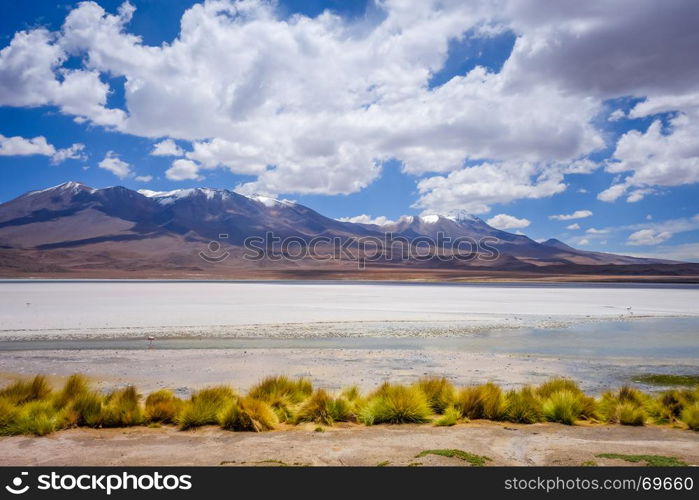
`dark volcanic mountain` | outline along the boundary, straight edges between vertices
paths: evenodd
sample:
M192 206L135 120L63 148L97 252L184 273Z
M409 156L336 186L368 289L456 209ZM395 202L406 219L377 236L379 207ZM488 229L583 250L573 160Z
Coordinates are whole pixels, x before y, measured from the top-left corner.
M478 217L466 216L454 219L439 216L404 217L395 223L383 226L343 222L325 217L309 208L292 202L262 197L247 197L228 190L202 188L177 190L169 192L135 191L122 187L94 189L75 182L69 182L52 188L30 192L0 206L0 276L79 274L113 276L145 275L191 276L222 274L228 278L245 269L248 276L255 271L282 268L314 271L351 268L355 261L345 256L327 260L264 259L255 261L242 258L244 239L253 236L264 238L268 233L282 239L292 237L297 242L308 242L317 237L343 242L357 255L367 255L357 241L384 241L387 233L403 241L416 242L428 238L436 242L445 237L477 242L488 236L488 245L500 253L497 259L480 259L485 249L474 246L471 259L445 261L396 257L401 254L384 248L379 252L384 258L369 262L368 267L452 270L486 269L503 271L554 272L588 272L595 266L618 266L621 272L644 273L697 274L695 266L668 261L577 250L557 240L539 243L527 237L494 229ZM199 254L213 251L226 253L225 272L219 267L224 264L204 260ZM269 255L280 257L287 250L269 247ZM440 243L446 254L455 252L455 247ZM207 248L210 241L220 241L222 248Z

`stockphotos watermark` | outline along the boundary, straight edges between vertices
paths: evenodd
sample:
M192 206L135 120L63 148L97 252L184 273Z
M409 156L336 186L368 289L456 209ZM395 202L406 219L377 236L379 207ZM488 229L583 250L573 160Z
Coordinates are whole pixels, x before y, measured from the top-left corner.
M22 471L5 486L5 490L13 495L22 495L31 490L46 491L82 491L99 492L108 495L118 491L166 491L188 490L192 489L192 476L187 474L162 474L158 472L135 474L126 472L105 474L76 474L52 472L48 474L41 474L35 477L36 482L32 483L28 472Z
M261 236L250 236L243 241L243 258L250 261L298 261L309 260L322 261L335 260L356 261L359 269L364 269L368 263L426 262L435 261L443 263L456 261L465 263L476 260L487 261L495 261L501 256L497 246L500 242L499 238L489 236L477 238L465 236L454 238L440 231L435 238L427 236L408 237L387 232L383 237L373 236L354 237L330 236L321 235L308 238L297 236L280 237L273 232L268 232ZM210 263L221 263L230 257L231 252L224 247L225 241L229 238L229 234L220 234L217 240L212 240L199 254L202 259Z

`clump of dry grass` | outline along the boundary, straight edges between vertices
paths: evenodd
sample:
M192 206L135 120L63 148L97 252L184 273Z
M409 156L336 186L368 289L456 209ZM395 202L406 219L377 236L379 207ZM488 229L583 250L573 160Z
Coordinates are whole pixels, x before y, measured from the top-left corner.
M524 423L526 424L539 422L543 420L542 400L531 386L526 386L518 390L509 391L506 396L506 401L505 420L517 423Z
M464 417L471 419L503 420L507 409L506 399L500 387L490 382L484 385L467 387L461 390L457 397L454 405Z
M681 413L680 416L681 421L685 423L690 429L695 431L699 431L699 402L695 402L690 405L684 408Z
M370 425L382 423L422 423L428 421L431 411L426 397L423 391L414 386L409 387L385 383L374 392L360 411L358 418L363 424Z
M148 395L145 402L145 419L147 422L170 423L175 423L177 415L183 406L183 401L175 396L170 390L159 390Z
M218 387L206 388L194 393L188 401L184 403L175 420L177 424L182 430L207 425L214 425L219 423L218 417L220 412L236 399L236 395L232 389L226 386L216 386Z
M37 375L29 381L23 381L19 380L0 390L0 398L6 399L15 405L21 405L30 401L34 401L46 399L51 393L51 388L45 376L41 375Z
M545 399L551 396L553 393L561 391L568 391L577 394L581 394L582 392L580 388L576 382L570 379L564 378L552 378L537 387L536 392L541 398Z
M681 421L681 416L684 409L699 401L699 386L693 390L687 389L681 390L675 389L664 391L649 405L650 410L649 412L653 418L658 423L668 423Z
M572 425L581 418L583 411L583 405L580 395L570 390L564 389L552 392L544 401L542 407L542 414L547 421L562 423L568 425Z
M453 385L445 377L424 377L417 381L415 385L424 393L433 412L437 414L443 414L447 408L453 405L455 399L456 391Z
M300 408L296 417L296 422L313 422L327 425L331 425L335 422L350 421L355 419L352 403L343 397L335 398L326 391L322 389L318 389L306 400Z
M270 405L263 401L249 397L238 398L231 402L227 408L220 413L218 421L223 429L234 431L259 432L273 430L279 422L277 417Z
M443 413L434 423L435 426L452 426L456 424L461 417L459 410L452 406L450 406L445 409Z
M22 405L16 409L11 420L5 428L4 433L10 435L18 435L18 434L42 436L57 431L65 426L66 416L64 412L56 409L50 401L36 399L28 402Z
M122 427L138 425L144 423L144 414L139 402L140 397L134 386L129 386L125 388L111 392L105 399L100 416L101 425L105 427Z
M68 408L71 415L71 419L74 425L78 426L97 427L101 426L102 422L102 416L103 396L95 392L89 391L75 396Z
M280 421L284 422L289 421L293 421L298 406L313 393L313 388L311 382L305 379L292 380L284 376L272 376L264 379L248 392L249 396L266 402L272 406Z
M618 423L624 425L633 425L635 426L644 425L647 418L646 407L652 407L652 400L647 396L637 389L629 386L624 386L616 392L606 391L597 403L597 414L603 420L610 423Z
M58 408L62 408L66 407L79 396L88 392L89 390L89 385L86 377L79 374L72 374L66 381L61 391L57 393L54 399L54 403Z

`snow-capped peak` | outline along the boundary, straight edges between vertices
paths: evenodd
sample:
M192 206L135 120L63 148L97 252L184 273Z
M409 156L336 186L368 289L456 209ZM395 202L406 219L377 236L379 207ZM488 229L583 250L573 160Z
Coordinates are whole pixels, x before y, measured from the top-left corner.
M58 192L72 192L73 194L77 193L82 190L86 190L91 192L95 192L96 190L88 187L78 182L74 181L69 181L58 185L41 190L32 191L26 194L29 196L37 194L51 191Z
M156 199L160 204L164 205L174 203L176 200L184 198L197 194L202 194L209 200L213 199L217 196L220 196L225 199L230 196L230 192L224 189L202 188L185 188L168 191L157 191L145 189L138 190L139 193L147 197Z
M296 204L288 200L284 199L280 200L272 197L261 195L254 195L249 198L260 203L269 208L277 206L291 206Z

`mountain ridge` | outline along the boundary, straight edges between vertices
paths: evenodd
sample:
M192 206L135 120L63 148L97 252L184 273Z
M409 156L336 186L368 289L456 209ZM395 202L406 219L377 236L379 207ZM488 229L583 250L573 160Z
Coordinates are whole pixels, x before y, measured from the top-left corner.
M414 257L403 259L391 247L382 248L382 265L395 268L453 271L482 270L541 272L545 269L573 269L600 266L618 266L630 271L633 266L646 266L642 272L652 272L654 266L673 266L689 264L659 259L651 259L580 250L554 239L539 243L524 235L511 233L494 228L478 217L461 215L452 219L439 215L407 216L383 225L355 223L329 218L310 208L292 201L262 196L248 197L230 190L199 187L168 191L134 190L121 186L96 189L72 180L54 187L28 192L0 205L0 275L22 274L24 265L27 272L42 274L44 267L66 273L87 269L99 274L100 265L111 266L126 273L139 270L210 271L213 265L200 256L212 240L223 244L228 255L226 271L282 268L323 270L347 267L348 261L326 262L311 258L294 261L277 252L272 259L250 262L243 258L246 238L266 238L271 234L281 239L290 238L307 244L319 238L350 242L358 257L367 250L356 243L365 239L379 240L388 236L402 238L412 244L418 241L439 241L440 235L453 241L480 241L489 237L500 256L492 261L481 258L486 252L479 246L466 252L472 259L460 259L445 262ZM438 247L451 255L464 250L440 242ZM32 255L35 263L26 262L27 255Z

